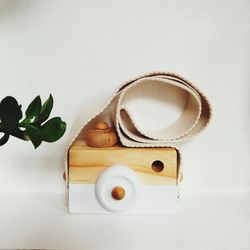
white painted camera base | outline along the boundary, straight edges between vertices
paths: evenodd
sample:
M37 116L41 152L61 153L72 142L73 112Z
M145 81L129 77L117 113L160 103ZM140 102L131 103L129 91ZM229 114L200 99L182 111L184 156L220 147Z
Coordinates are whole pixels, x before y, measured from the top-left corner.
M125 211L119 212L111 212L103 207L99 202L96 196L95 191L95 184L69 184L69 212L73 213L108 214L121 214L119 213L128 214L176 214L177 192L177 186L149 185L140 185L140 195L135 202L133 207Z

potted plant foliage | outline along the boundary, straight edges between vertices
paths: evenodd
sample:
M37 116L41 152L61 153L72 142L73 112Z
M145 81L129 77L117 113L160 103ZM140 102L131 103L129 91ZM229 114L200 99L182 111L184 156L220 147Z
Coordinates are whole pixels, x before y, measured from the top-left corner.
M24 114L23 115L22 109L22 105L18 104L17 100L14 97L10 96L5 97L0 103L0 132L3 136L0 136L0 146L4 145L9 140L10 136L13 136L26 141L31 141L35 149L36 148L41 145L43 141L51 143L56 141L60 139L64 134L66 129L66 123L62 121L60 117L54 117L48 120L52 110L53 106L53 98L51 93L49 97L43 104L39 95L30 103Z

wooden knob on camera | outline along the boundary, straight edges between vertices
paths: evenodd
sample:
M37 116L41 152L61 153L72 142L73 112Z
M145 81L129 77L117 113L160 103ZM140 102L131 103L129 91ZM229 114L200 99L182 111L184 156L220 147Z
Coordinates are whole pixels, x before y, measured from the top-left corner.
M126 193L123 187L117 186L113 188L111 193L112 197L116 200L122 200L125 196Z
M86 133L86 137L85 135L87 145L93 147L110 147L116 144L117 142L117 135L113 128L109 127L109 125L104 121L99 121L95 126L95 128L91 129L89 129Z

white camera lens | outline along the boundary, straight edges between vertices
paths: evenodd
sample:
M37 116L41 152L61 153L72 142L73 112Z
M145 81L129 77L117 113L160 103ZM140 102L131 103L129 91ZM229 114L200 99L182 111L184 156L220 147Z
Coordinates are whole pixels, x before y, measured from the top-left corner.
M99 177L96 183L95 191L97 199L102 207L109 211L114 212L121 212L126 211L132 208L136 203L139 198L140 184L139 179L135 171L128 167L124 165L112 165L103 172Z

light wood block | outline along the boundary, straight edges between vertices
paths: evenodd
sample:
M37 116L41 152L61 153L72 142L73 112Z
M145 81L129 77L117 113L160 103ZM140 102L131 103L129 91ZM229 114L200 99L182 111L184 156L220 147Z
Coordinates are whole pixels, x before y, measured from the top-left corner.
M127 165L137 172L143 184L171 185L176 184L177 176L177 151L173 148L129 148L118 145L107 148L96 148L87 146L83 140L75 142L69 150L69 183L82 184L86 183L87 184L95 183L100 174L108 167L115 164ZM158 172L151 168L154 161L161 163L156 166L155 170L161 170L161 164L164 164L162 171Z

